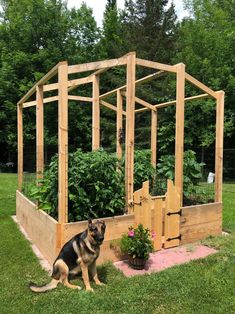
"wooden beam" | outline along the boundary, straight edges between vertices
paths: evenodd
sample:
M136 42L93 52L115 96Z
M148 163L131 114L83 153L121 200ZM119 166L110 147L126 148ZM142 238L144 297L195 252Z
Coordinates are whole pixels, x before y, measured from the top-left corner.
M43 99L43 103L45 104L46 103L57 101L58 101L58 96L51 96L53 97L48 97ZM29 107L36 106L37 102L36 100L34 101L32 101L23 103L23 108L27 108Z
M151 74L135 81L135 85L140 85L146 82L150 81L155 78L160 77L167 72L162 71L158 71L158 72ZM126 89L126 85L124 85L120 87L112 90L103 94L100 95L100 99L106 98L106 97L111 95L115 93L119 90L123 90Z
M22 191L23 177L23 109L21 104L18 104L17 107L17 117L18 135L18 190Z
M80 96L68 95L68 99L71 100L79 101L88 102L92 102L93 100L94 99L90 97Z
M202 90L214 98L217 99L217 96L216 92L211 89L204 84L199 81L187 73L185 73L185 79L190 82L195 86Z
M137 97L135 97L135 102L142 105L147 108L153 111L155 111L156 110L154 106L143 100Z
M100 147L100 114L99 95L99 76L97 75L95 76L93 76L93 96L92 115L92 150L98 150Z
M36 89L36 103L37 101L36 110L36 171L37 179L41 179L43 177L44 163L44 120L43 99L43 86L37 86Z
M101 100L100 99L100 104L105 107L117 112L117 107L116 107L113 105L105 101ZM124 111L122 111L122 115L126 116L126 112Z
M58 88L58 83L55 83L51 84L43 85L43 92L52 91L53 90L57 90Z
M126 64L126 54L125 56L115 59L106 60L88 63L73 65L69 66L68 71L69 74L76 73L86 72L89 71L96 70L113 67L122 65Z
M58 106L58 146L59 144L58 151L59 158L58 163L58 223L64 223L68 222L68 89L67 85L68 77L68 67L67 62L60 63L60 64L58 71L58 81L59 87L58 91L59 95Z
M58 66L64 62L61 62L56 65L45 75L25 94L20 100L17 104L21 104L25 102L26 102L26 100L36 92L36 87L42 85L53 77L58 71Z
M121 90L117 91L117 108L116 127L116 150L117 158L120 159L122 158L122 145L123 127L122 113L123 111L123 101L122 96L120 91Z
M93 76L92 75L82 78L72 80L68 81L68 85L69 89L68 90L69 92L73 90L78 86L85 84L92 83L93 81Z
M142 66L150 68L152 68L165 71L170 72L176 73L176 66L168 65L156 62L146 60L142 59L136 58L136 64Z
M176 94L176 116L175 139L175 185L180 196L181 204L182 206L183 194L183 171L184 149L184 109L185 87L185 64L181 63L177 65L177 71Z
M170 101L154 105L153 105L155 109L156 109L164 108L170 105L174 105L176 104L176 100L172 100L174 101ZM187 97L183 100L185 100L185 102L192 100L194 100L206 98L210 97L210 95L206 94L200 94L202 95L190 96L192 97ZM142 112L148 110L148 108L141 108L134 111L137 113Z
M222 202L222 194L223 172L223 140L224 118L224 91L220 91L216 93L217 95L216 116L216 136L215 157L215 202Z
M157 110L152 110L151 113L151 163L154 168L156 168L157 152Z
M133 198L133 192L134 186L133 188L134 176L134 138L135 116L134 112L135 110L135 85L136 63L136 57L135 53L128 55L127 60L127 83L126 106L126 131L125 154L125 180L126 202L126 206L132 202ZM131 212L131 208L129 207L127 212Z

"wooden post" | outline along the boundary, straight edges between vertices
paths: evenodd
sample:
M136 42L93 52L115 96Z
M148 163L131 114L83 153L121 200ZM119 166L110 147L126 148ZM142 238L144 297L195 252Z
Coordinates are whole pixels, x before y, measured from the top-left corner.
M37 179L38 179L42 178L43 174L44 164L44 120L43 99L43 86L37 86L36 89L36 167Z
M117 134L116 139L116 150L117 158L120 159L121 159L122 155L122 138L121 138L123 130L122 120L123 100L120 90L117 90L117 115L116 130Z
M184 149L184 109L185 87L185 65L182 63L176 65L177 71L177 75L176 98L176 119L175 142L175 185L180 196L180 201L182 206L183 196L183 171Z
M154 168L156 168L157 149L157 110L152 110L151 113L151 163Z
M218 91L220 92L216 92L217 96L216 117L216 137L215 158L215 202L222 202L222 193L223 171L223 139L224 117L224 92L222 91Z
M100 113L99 94L99 75L94 75L93 78L93 97L92 116L92 150L98 150L100 147Z
M134 133L135 111L135 82L136 60L136 54L133 52L127 56L127 81L126 104L126 131L125 154L125 181L126 203L126 208L130 213L130 208L128 208L128 204L133 201L133 192L134 186L133 188L134 174Z
M17 107L17 111L18 129L18 190L20 190L21 192L23 181L23 111L22 104L18 104Z
M59 223L66 223L68 220L68 159L67 161L68 155L68 87L67 89L68 81L68 67L67 62L62 62L59 64L58 75L58 85L59 83L58 92L58 128L58 140L59 150L58 152L59 156L58 163L59 161L58 168L58 219Z

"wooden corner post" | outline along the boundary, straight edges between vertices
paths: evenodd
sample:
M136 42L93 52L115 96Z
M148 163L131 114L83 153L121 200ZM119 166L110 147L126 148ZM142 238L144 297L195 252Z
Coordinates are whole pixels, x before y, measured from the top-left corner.
M122 119L123 103L123 99L120 90L117 90L117 111L116 128L116 150L117 158L120 159L121 159L122 155L122 134L123 130Z
M100 113L99 94L99 75L94 75L93 78L93 97L92 116L92 150L98 150L100 147Z
M126 130L125 153L125 182L126 204L126 208L129 213L130 209L128 207L129 202L133 200L133 195L134 189L133 185L134 179L134 144L135 110L135 83L136 61L136 54L133 52L127 55L127 86L126 91L127 89L126 96Z
M23 109L22 104L18 104L17 107L17 119L18 125L17 123L18 129L18 190L20 190L21 192L23 181Z
M176 96L176 118L175 141L175 185L180 196L180 201L182 206L183 198L183 172L184 150L184 110L185 88L185 65L182 63L176 65L177 73Z
M43 86L37 86L36 89L36 167L37 179L38 179L42 178L43 174L44 164L44 124L43 95Z
M216 137L215 158L215 202L222 202L222 192L223 170L223 140L224 118L224 92L222 91L218 91L220 92L216 92L217 96L216 115Z
M58 70L58 153L59 157L58 162L58 219L59 223L64 223L68 222L68 86L68 66L67 62L60 62Z
M157 109L151 111L151 163L154 168L156 168L157 152Z

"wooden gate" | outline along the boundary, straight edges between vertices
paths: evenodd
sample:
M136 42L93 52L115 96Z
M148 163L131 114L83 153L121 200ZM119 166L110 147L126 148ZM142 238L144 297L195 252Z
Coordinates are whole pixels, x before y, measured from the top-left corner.
M147 228L151 231L155 231L156 235L154 239L154 251L159 250L164 247L164 248L168 248L178 246L180 243L180 216L181 212L180 207L180 196L171 180L167 180L167 191L165 195L161 196L151 196L149 193L149 181L144 182L142 188L134 193L134 211L135 223L136 227L140 222Z

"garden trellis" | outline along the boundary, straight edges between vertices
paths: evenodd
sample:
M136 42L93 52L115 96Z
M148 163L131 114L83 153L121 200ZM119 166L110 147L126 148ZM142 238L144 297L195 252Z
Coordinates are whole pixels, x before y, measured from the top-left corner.
M169 65L137 58L135 52L131 52L119 58L76 65L70 65L65 61L59 63L28 91L28 93L17 103L18 117L18 215L22 223L28 213L20 214L22 208L20 199L23 180L23 112L29 107L36 106L36 166L37 178L42 178L44 167L44 115L43 108L45 103L58 102L58 220L56 228L56 251L66 241L65 233L68 226L68 118L68 108L69 100L87 102L92 104L92 150L100 149L100 106L104 106L116 112L116 151L119 159L122 155L122 146L119 140L120 132L123 128L124 116L126 121L125 148L125 184L127 217L135 217L136 224L144 214L137 219L135 213L136 208L134 198L134 145L135 115L147 110L151 111L151 163L156 168L157 160L157 134L158 112L161 108L176 105L175 152L175 173L174 190L177 195L177 208L164 217L172 222L167 228L173 228L177 221L180 236L180 220L178 216L182 216L183 180L184 128L184 105L188 101L210 97L216 101L216 134L215 157L215 203L210 208L220 214L222 199L223 140L224 98L224 91L214 91L187 73L184 64ZM158 78L168 73L173 73L176 78L176 100L156 104L152 104L136 96L135 90L136 86ZM100 75L112 68L126 65L126 84L100 95ZM82 84L92 84L92 95L88 97L76 95L70 95L70 91L74 90ZM205 93L189 97L185 97L185 81L189 82ZM136 66L154 69L156 72L136 80ZM217 221L214 234L221 231L221 215L218 214ZM93 72L87 76L74 79L70 79L70 75L81 74L85 72ZM105 100L108 96L116 94L116 106ZM155 205L151 205L146 224L151 224L151 214ZM46 92L58 91L56 96L45 97ZM135 109L135 103L142 105L143 108ZM55 80L57 75L58 79L56 83L50 83L51 79ZM124 99L126 102L125 111L123 105ZM144 196L141 203L144 203ZM168 194L168 204L170 203ZM208 235L205 231L203 235ZM123 232L122 228L118 231Z

